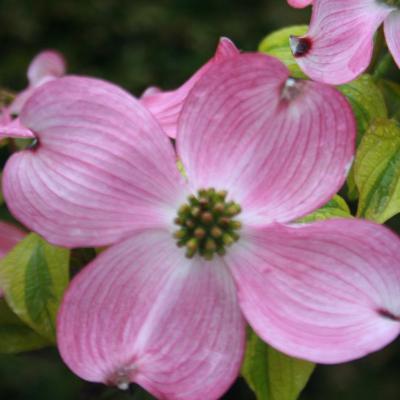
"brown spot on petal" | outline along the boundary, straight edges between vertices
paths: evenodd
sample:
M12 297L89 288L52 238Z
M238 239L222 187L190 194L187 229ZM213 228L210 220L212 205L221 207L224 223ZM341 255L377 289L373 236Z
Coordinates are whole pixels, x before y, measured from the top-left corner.
M386 309L378 309L377 311L379 315L383 317L391 320L400 322L400 316L397 316L388 310Z
M312 40L307 37L299 37L290 35L289 40L290 46L293 56L298 58L299 57L305 56L310 50L312 46Z

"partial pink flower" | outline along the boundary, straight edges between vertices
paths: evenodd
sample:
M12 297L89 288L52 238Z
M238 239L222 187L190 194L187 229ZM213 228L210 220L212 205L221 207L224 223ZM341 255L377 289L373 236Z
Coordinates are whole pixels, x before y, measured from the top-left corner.
M20 241L24 238L26 234L21 230L13 225L5 222L0 222L0 258L2 258ZM0 283L0 298L3 297L3 291L1 288L1 281Z
M4 171L4 195L13 215L54 243L69 246L112 245L75 277L65 295L58 318L57 336L60 352L67 365L83 379L125 387L135 381L158 398L167 399L218 399L238 376L245 345L245 321L249 322L264 340L290 355L324 363L336 363L360 357L386 345L400 333L400 273L399 238L386 228L363 220L333 220L307 224L289 223L323 205L343 184L354 153L355 121L348 102L334 87L309 81L294 81L283 63L263 54L241 54L210 66L186 97L180 117L176 140L177 153L153 115L129 94L109 83L88 78L64 77L40 87L21 111L21 122L35 133L37 147L12 155ZM177 172L176 156L184 163L187 181Z
M148 88L143 94L141 98L141 103L152 112L164 130L171 138L175 138L177 133L178 118L184 102L189 92L196 83L208 70L212 65L219 62L238 55L239 51L232 41L227 38L222 37L219 42L215 55L204 65L186 82L182 86L175 90L169 91L161 91L160 89L153 87Z
M32 94L35 89L44 83L64 75L66 71L66 64L63 56L59 52L52 50L45 50L36 55L28 67L27 75L29 84L28 88L17 95L10 107L11 114L19 114L23 106L27 100Z
M302 8L307 7L307 6L312 4L313 2L313 0L287 0L289 5L295 8Z
M308 33L304 36L290 38L291 49L301 69L311 78L317 81L333 84L341 84L351 81L366 70L371 60L373 49L373 37L380 24L384 22L385 37L389 48L398 66L400 66L400 9L390 1L364 0L315 0L313 4L312 17Z
M29 85L26 89L19 93L9 107L3 108L0 112L0 137L15 137L28 138L33 136L28 129L21 125L18 116L22 108L26 102L32 95L35 89L49 81L55 79L64 75L66 71L66 66L65 61L62 55L56 51L52 50L45 50L34 57L28 68L27 74Z

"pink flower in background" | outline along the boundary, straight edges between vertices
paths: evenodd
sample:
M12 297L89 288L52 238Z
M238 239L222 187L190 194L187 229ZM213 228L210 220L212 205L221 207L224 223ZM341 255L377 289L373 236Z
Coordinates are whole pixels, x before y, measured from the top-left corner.
M141 99L141 103L152 112L157 119L164 131L172 138L176 138L178 119L181 110L185 99L192 88L195 84L208 70L212 65L227 59L238 55L239 51L230 39L224 37L221 38L214 57L199 69L187 82L177 89L172 91L162 91L157 88L152 87L146 90Z
M20 241L24 238L26 234L21 230L13 225L5 222L0 222L0 258L2 258ZM1 287L1 281L0 283L0 297L4 296Z
M288 4L293 7L296 8L303 8L307 6L312 4L313 2L313 0L288 0Z
M373 36L380 25L384 21L384 32L389 49L399 67L400 65L400 13L399 6L393 5L394 1L362 0L315 0L313 4L312 17L308 33L301 37L290 37L292 51L299 65L308 76L317 81L333 84L341 84L351 81L366 70L371 60L373 49Z
M9 107L4 108L1 110L0 121L0 137L32 137L29 130L24 127L20 124L19 118L12 118L18 116L22 108L25 103L33 93L36 88L49 81L58 78L65 74L66 70L66 65L63 56L55 50L45 50L34 57L28 68L27 74L29 85L26 89L19 93Z
M348 103L334 88L310 81L293 81L283 63L262 54L242 54L211 65L187 96L180 117L176 140L177 154L155 118L141 103L114 85L93 78L63 77L40 87L21 111L21 121L37 138L37 147L14 154L6 164L3 183L5 200L16 217L54 243L70 247L112 245L74 278L65 296L58 319L58 345L65 363L83 379L125 387L135 381L160 399L218 399L238 375L245 344L245 320L265 341L287 354L323 363L345 362L378 349L393 340L400 332L400 275L399 238L384 227L356 219L326 221L307 224L289 223L323 205L343 184L354 152L355 122ZM187 177L186 182L176 169L176 156L183 162Z

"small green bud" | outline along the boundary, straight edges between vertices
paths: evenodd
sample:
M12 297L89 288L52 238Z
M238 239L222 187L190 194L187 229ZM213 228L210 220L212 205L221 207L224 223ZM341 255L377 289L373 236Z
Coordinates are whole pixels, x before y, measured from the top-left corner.
M213 217L211 213L209 212L203 212L201 215L201 221L205 224L211 224L213 221Z

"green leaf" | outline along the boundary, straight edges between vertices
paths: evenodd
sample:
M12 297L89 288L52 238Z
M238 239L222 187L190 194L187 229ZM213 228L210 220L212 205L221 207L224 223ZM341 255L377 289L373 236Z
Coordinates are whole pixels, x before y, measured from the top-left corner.
M0 280L7 302L11 308L21 319L38 333L48 339L55 341L55 320L60 301L68 282L69 250L51 245L39 236L32 233L12 249L0 262Z
M373 79L370 75L364 74L357 79L347 84L338 87L339 90L346 96L350 103L356 119L357 125L357 145L359 144L364 134L373 120L376 118L387 118L387 110L383 94Z
M390 118L396 118L400 121L400 84L387 80L378 80L378 84L384 96L388 112Z
M396 214L400 212L400 125L394 120L390 120L385 119L375 121L365 135L358 150L354 168L355 174L355 181L360 194L357 216L373 220L380 223L384 222Z
M4 299L0 299L0 353L17 353L27 351L35 350L49 345L49 341L39 335L21 321L11 310Z
M312 222L318 220L324 220L337 217L338 218L348 218L352 217L350 210L347 204L343 198L336 194L329 202L319 209L308 215L296 221L298 222L305 223Z
M353 81L345 85L339 86L338 89L346 96L350 103L356 119L357 127L357 137L356 141L357 147L366 131L375 118L387 118L387 110L383 94L370 75L365 74ZM354 178L354 169L351 168L348 175L347 183L348 195L349 199L354 200L358 199L358 194Z
M308 381L314 369L315 364L288 356L283 354L264 343L251 329L248 333L246 352L244 362L242 366L242 375L256 395L257 400L296 400Z
M294 78L306 78L306 75L301 70L297 64L295 59L292 54L289 44L289 39L290 35L300 36L305 34L308 29L308 25L297 25L284 28L276 31L266 36L259 45L259 51L275 57L281 60L288 68Z

